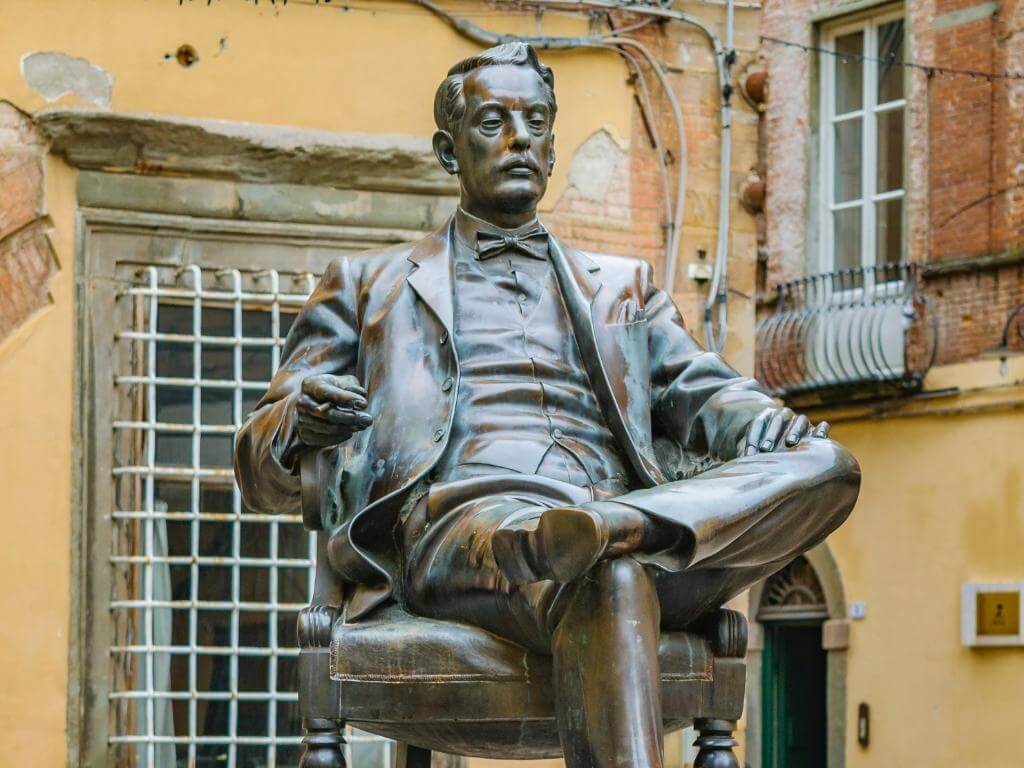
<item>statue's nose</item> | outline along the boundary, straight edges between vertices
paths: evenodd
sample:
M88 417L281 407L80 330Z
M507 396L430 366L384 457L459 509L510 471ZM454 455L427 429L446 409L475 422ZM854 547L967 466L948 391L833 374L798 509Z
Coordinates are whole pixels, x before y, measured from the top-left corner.
M512 117L512 134L510 143L513 148L520 149L524 149L529 147L531 142L530 134L525 120L522 115L514 114Z

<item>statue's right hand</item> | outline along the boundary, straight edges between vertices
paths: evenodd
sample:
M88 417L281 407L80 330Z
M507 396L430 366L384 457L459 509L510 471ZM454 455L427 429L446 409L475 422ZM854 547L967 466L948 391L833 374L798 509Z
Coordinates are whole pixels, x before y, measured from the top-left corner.
M349 439L355 433L372 425L372 417L364 411L367 406L366 389L351 375L314 374L303 380L301 395L296 406L299 440L308 447L318 448L336 445Z

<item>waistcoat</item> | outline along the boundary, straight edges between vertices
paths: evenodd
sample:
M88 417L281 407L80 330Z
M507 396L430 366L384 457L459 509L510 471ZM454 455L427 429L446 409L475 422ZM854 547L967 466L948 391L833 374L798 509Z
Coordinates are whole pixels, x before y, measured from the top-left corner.
M480 262L469 243L455 242L454 341L460 362L461 376L448 448L434 472L437 482L508 471L535 474L579 485L591 485L613 477L626 477L626 463L600 411L583 364L553 271L548 263L511 251Z

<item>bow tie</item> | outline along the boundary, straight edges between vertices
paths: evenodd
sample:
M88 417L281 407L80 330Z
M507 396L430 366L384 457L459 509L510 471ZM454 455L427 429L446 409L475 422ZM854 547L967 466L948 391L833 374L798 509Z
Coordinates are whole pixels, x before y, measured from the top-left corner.
M478 232L476 249L479 260L485 260L511 250L519 251L525 255L540 260L546 260L548 256L548 234L546 230L539 226L520 235L490 233L482 231Z

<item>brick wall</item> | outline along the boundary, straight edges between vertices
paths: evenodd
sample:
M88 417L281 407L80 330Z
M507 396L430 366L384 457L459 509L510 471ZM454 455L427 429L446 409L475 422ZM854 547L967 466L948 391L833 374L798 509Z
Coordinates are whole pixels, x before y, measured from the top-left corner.
M906 241L909 260L924 264L923 292L930 301L938 329L936 362L940 364L968 360L996 347L1009 311L1024 298L1022 267L1014 257L1024 242L1024 82L908 72ZM812 224L819 203L809 196L814 153L807 146L814 138L816 56L797 49L764 45L760 51L770 74L770 97L765 119L765 153L768 183L765 244L769 287L815 270L817 245ZM1001 0L996 10L979 0L938 0L906 4L910 56L916 61L954 68L997 72L1024 70L1024 4ZM766 4L761 24L765 35L811 44L817 43L817 29L808 19L828 9L841 12L844 3L813 0ZM926 360L930 342L930 315L911 336L911 359Z
M644 67L650 88L652 112L647 118L656 124L671 161L668 167L673 205L679 162L687 165L685 213L673 295L692 333L703 340L702 316L707 286L687 277L688 264L713 261L717 242L721 126L719 90L714 58L702 33L683 24L653 24L629 35L641 41L667 68L669 80L683 112L686 146L679 149L669 104L652 73ZM589 200L570 186L545 218L555 233L584 249L642 257L655 267L658 280L662 280L665 255L666 217L663 184L657 156L638 103L634 100L632 111L632 139L602 200ZM733 100L734 107L730 196L730 286L738 291L730 302L730 353L739 366L752 366L751 346L756 242L754 217L738 205L739 184L757 162L757 115L738 95ZM749 10L736 13L737 72L757 54L758 13ZM717 27L724 18L716 19L714 10L700 15ZM623 78L630 73L623 62Z
M47 284L57 265L46 233L47 222L43 216L44 193L42 167L44 147L29 118L6 102L0 102L0 342L48 301Z

